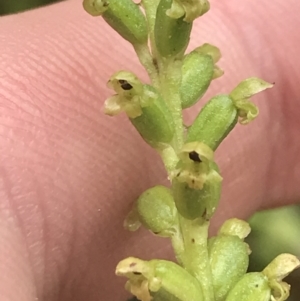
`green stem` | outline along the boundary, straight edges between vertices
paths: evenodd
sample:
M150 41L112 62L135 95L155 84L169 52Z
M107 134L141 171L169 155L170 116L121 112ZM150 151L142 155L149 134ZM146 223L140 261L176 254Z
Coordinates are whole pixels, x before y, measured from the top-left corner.
M159 84L158 74L157 69L155 65L147 44L135 44L137 45L133 45L136 53L142 65L143 65L147 72L149 76L154 87L157 87Z
M171 238L172 246L178 263L182 266L184 267L184 249L185 251L184 243L183 239L182 234L179 228L175 230L177 231L176 232Z
M212 275L209 262L208 251L207 246L208 232L209 222L202 219L192 220L188 220L180 216L180 222L182 234L184 242L184 253L183 258L184 267L193 275L194 275L201 285L205 301L214 301L214 294L212 282Z
M155 24L157 7L159 3L160 0L143 0L141 1L143 8L144 8L148 26L148 28L150 43L153 57L156 58L157 58L157 53L154 35L154 28Z
M161 157L164 164L165 168L168 173L169 177L171 177L172 173L176 167L177 164L179 159L178 158L176 153L174 149L171 145L164 145L157 149L157 150Z
M160 92L163 98L168 106L173 118L175 132L172 145L158 149L169 175L175 168L178 161L177 154L183 146L184 140L184 131L180 93L179 89L181 82L181 71L182 61L174 58L163 58L155 53L154 29L157 0L142 0L142 4L144 8L147 17L150 37L150 41L152 48L152 53L155 58L154 60L147 45L136 45L135 50L141 62L146 69L153 84ZM194 275L201 285L204 296L204 301L214 301L214 295L212 283L212 276L209 261L207 246L208 228L210 222L201 220L190 221L179 216L179 227L171 239L174 251L178 262L188 270L193 275Z
M177 154L183 146L183 134L184 130L180 94L179 89L181 82L181 69L182 61L178 60L170 59L164 59L161 63L159 67L160 91L162 95L168 106L173 118L175 132L173 141L172 146Z

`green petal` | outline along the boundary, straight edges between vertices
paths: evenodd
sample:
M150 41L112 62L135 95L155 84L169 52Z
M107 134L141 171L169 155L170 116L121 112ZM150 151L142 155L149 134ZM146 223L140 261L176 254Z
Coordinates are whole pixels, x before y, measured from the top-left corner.
M235 106L238 110L239 122L240 124L245 125L252 121L253 120L258 116L259 112L259 110L257 106L253 103L247 99L241 99L239 100L234 102Z
M273 86L273 84L267 82L259 78L253 77L245 80L240 83L230 94L231 98L236 101L243 99L247 99L256 94L266 89L274 87Z
M106 100L104 104L104 113L107 115L114 116L118 114L123 111L123 110L120 100L119 102L119 97L118 95L114 95Z
M270 279L275 279L276 281L280 281L289 275L291 272L300 267L300 263L299 259L295 256L290 254L279 254L263 271L263 273Z
M250 101L249 98L254 95L269 88L273 87L273 85L261 79L254 77L247 79L243 81L232 91L230 95L235 105L238 110L238 115L240 118L239 122L242 124L247 124L251 121L256 118L259 112L257 106Z

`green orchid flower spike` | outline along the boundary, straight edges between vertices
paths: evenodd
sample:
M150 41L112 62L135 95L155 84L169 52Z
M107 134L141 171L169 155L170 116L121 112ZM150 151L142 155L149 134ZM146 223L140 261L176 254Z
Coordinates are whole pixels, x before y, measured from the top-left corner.
M125 289L142 301L284 301L289 297L290 285L283 280L287 275L300 266L299 259L291 254L282 254L275 258L263 271L247 273L249 262L250 246L244 241L251 230L247 222L234 218L225 221L215 236L208 237L210 220L214 216L221 198L222 176L214 153L221 151L220 145L233 130L238 123L247 125L257 117L259 112L258 108L251 100L252 96L274 86L258 77L251 77L242 81L230 92L213 96L196 112L194 120L187 126L184 121L183 110L191 107L204 97L213 80L223 75L223 71L218 65L221 58L221 52L216 46L206 43L187 52L193 22L209 10L211 4L206 0L143 0L139 1L127 0L84 0L83 5L86 11L93 16L101 16L123 38L131 43L139 60L149 75L149 81L145 84L133 72L121 70L113 74L106 85L114 92L104 103L104 113L110 116L115 116L123 112L145 142L157 152L166 170L166 174L162 181L164 185L156 185L137 195L130 212L125 219L124 226L128 231L136 231L142 226L153 234L169 241L173 248L177 262L155 259L146 261L135 257L130 257L120 261L116 269L116 274L127 278ZM233 159L231 165L236 164Z

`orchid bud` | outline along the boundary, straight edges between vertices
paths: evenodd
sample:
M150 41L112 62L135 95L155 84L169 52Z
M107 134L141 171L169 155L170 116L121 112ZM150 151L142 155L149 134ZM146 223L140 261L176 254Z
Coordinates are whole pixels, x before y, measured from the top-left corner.
M212 80L223 74L219 68L217 73L215 64L219 59L221 55L219 49L216 47L208 44L204 44L185 56L183 60L182 69L182 79L180 88L180 92L182 103L182 108L187 108L195 104L204 94L208 88Z
M126 40L133 44L133 45L146 43L148 38L147 23L144 15L137 4L136 4L131 0L83 0L83 6L86 11L93 16L102 15L105 21Z
M183 20L183 18L175 19L167 15L167 12L171 7L173 0L160 0L157 10L154 30L154 34L156 46L158 51L162 57L172 57L183 54L189 42L191 29L192 29L192 23L189 23Z
M136 205L136 209L138 213L140 221L144 227L156 234L160 236L165 236L169 237L173 235L176 231L177 226L177 212L172 194L172 192L167 188L163 186L155 186L145 191L138 199Z
M251 272L253 273L248 273L243 276L242 277L229 292L225 300L226 301L268 301L272 300L271 297L271 289L268 282L268 278L262 273L256 272Z
M189 127L187 135L186 142L199 141L209 146L212 150L216 150L219 145L225 138L233 128L236 124L238 119L237 110L231 98L227 95L218 95L209 100L207 104L203 107L191 126Z
M238 281L246 272L248 267L249 261L249 248L247 244L237 236L225 235L222 234L217 236L210 239L209 244L209 255L211 270L212 272L213 284L215 295L215 301L223 301L228 293Z

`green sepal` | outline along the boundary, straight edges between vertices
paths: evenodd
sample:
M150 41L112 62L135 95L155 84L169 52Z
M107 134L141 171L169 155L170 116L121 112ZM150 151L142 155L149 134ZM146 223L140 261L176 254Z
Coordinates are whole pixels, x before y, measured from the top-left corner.
M172 18L167 15L167 12L170 8L172 4L172 0L161 0L158 6L157 10L154 30L154 34L156 47L159 53L163 57L173 57L177 55L182 55L188 45L190 38L190 34L192 27L192 23L188 23L181 18L177 19Z
M268 278L262 273L256 272L251 272L253 273L248 273L243 276L242 277L229 292L225 300L226 301L271 301L271 289L268 282Z
M174 177L172 181L173 193L176 206L179 213L184 217L189 220L193 220L200 217L206 220L210 219L214 213L217 207L218 203L220 199L221 191L221 183L222 179L219 173L219 169L215 162L209 162L209 168L205 176L203 177L205 180L201 189L198 187L192 186L193 180L197 176L192 175L191 179L192 183L190 183L190 179L188 178L184 181L180 178L180 174L178 174Z
M132 257L122 260L118 265L116 269L116 274L120 276L124 276L128 278L125 288L137 297L140 301L203 301L203 296L201 288L196 279L183 268L172 262L164 260L158 260L144 261L140 259Z
M295 256L291 254L286 253L278 255L275 259L274 258L263 271L264 274L270 279L275 279L276 281L280 281L287 277L291 272L300 267L300 260Z
M170 237L176 232L178 227L177 212L171 190L164 186L156 186L146 190L138 199L136 203L136 210L139 216L139 219L143 226L157 235L166 237Z
M213 284L215 296L215 301L223 301L230 290L246 272L248 267L249 261L249 248L247 244L237 236L225 235L221 234L209 240L209 257L213 280Z
M84 9L89 13L94 16L102 15L105 21L126 40L133 44L133 45L146 43L148 38L147 23L144 15L137 4L136 4L131 0L84 0L83 3Z
M212 150L216 150L220 143L222 142L237 123L238 119L238 113L233 101L230 96L226 95L218 95L209 100L201 110L197 117L195 119L193 123L188 129L186 140L188 142L199 141L209 146Z
M260 92L273 87L273 84L267 82L259 78L255 77L252 77L245 80L238 84L236 88L234 88L230 94L231 98L235 100L243 99L247 99Z

